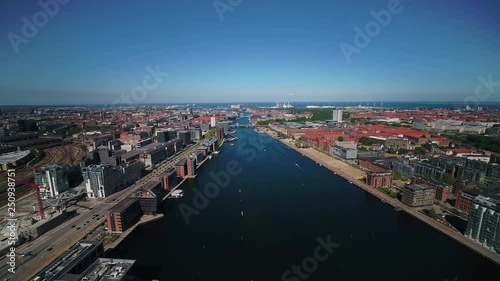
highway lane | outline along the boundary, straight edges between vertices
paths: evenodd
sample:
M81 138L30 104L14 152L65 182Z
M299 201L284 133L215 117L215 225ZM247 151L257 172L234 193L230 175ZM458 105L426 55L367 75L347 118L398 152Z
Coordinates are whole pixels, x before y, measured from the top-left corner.
M192 145L183 150L173 158L169 160L162 161L155 169L131 186L123 190L109 196L103 200L95 200L96 203L91 210L85 209L78 215L68 220L58 227L48 232L31 242L20 246L17 250L16 272L14 275L7 271L6 259L4 255L0 260L0 278L11 278L11 280L26 280L51 262L58 256L72 245L78 241L100 223L105 220L104 213L114 205L144 186L144 184L154 179L168 168L173 166L181 159L185 158L197 150L200 145ZM31 252L32 256L20 256L22 254Z

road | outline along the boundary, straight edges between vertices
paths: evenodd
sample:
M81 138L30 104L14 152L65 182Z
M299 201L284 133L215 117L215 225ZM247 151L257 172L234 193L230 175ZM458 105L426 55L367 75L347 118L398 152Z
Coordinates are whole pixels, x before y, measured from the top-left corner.
M0 278L10 278L10 280L27 280L32 277L36 273L41 270L61 254L105 221L104 215L106 211L119 202L126 198L149 182L182 159L196 151L200 145L196 144L187 147L173 158L169 160L162 161L153 171L136 182L136 183L125 189L107 197L103 200L96 200L91 209L84 210L76 216L63 223L58 227L48 232L29 243L20 246L17 250L16 273L14 274L8 272L7 260L4 255L0 260ZM29 252L32 255L21 255ZM90 237L97 235L97 233L93 233Z

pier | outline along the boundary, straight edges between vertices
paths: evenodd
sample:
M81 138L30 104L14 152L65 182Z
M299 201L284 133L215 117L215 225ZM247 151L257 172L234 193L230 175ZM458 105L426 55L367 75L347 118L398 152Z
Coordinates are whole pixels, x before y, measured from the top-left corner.
M172 193L174 191L182 185L188 178L186 177L182 179L176 186L169 190L169 191L166 196L163 197L162 202L166 200Z

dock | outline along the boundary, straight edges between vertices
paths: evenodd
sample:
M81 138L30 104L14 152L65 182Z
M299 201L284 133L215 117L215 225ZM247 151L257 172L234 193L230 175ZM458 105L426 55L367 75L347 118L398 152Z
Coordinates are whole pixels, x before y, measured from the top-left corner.
M185 178L169 191L166 196L162 199L162 201L166 200L172 193L174 191L182 185L188 178L186 176Z

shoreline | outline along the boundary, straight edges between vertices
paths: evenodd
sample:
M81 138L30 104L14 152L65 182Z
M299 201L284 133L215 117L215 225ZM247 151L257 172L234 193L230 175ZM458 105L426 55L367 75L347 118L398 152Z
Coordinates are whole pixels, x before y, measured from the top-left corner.
M416 209L414 209L391 197L359 181L359 179L346 173L328 162L335 162L348 165L338 158L327 155L331 158L327 163L322 157L318 157L318 153L325 154L313 148L298 148L288 142L290 139L279 139L274 131L264 127L262 131L290 148L331 171L350 182L354 185L369 193L375 197L392 206L410 215L429 226L473 251L496 264L500 267L500 255L465 237L459 232L455 231L448 227L421 213ZM349 166L350 168L355 169L354 167Z

